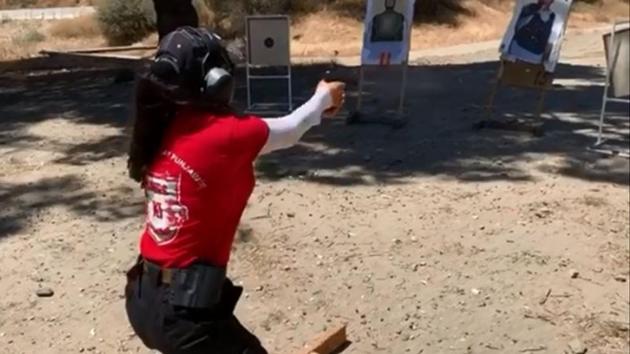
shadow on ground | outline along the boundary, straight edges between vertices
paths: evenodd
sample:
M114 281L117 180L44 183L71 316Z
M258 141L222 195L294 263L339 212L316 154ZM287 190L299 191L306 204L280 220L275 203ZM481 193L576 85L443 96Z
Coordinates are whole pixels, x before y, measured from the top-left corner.
M257 165L259 177L268 180L298 177L316 183L341 186L405 183L406 178L416 176L438 176L463 182L532 181L539 173L556 174L587 181L628 184L628 161L620 158L605 158L586 149L595 141L594 135L601 102L601 73L596 67L559 65L557 85L548 95L544 121L545 135L537 138L524 133L500 131L472 130L472 124L485 117L483 106L498 64L493 62L458 65L411 66L408 73L407 125L400 129L378 124L346 125L343 119L329 120L309 133L300 146L262 158ZM0 157L10 158L14 152L26 149L54 151L57 157L53 162L59 166L89 166L100 161L125 155L133 82L114 83L112 70L80 70L75 72L58 72L39 75L7 75L0 80ZM15 233L24 225L23 219L33 216L47 206L65 205L78 216L97 215L97 210L103 211L104 220L129 217L140 213L137 207L116 211L118 201L97 195L75 175L16 185L12 175L0 174L0 198L12 206L0 213L0 237ZM395 107L401 72L392 69L378 74L368 72L363 116L370 118L383 118L382 111ZM71 123L112 128L118 133L90 140L61 145L31 131L30 127L50 119L64 119ZM497 117L532 119L536 93L519 90L506 90L497 97ZM307 99L318 81L329 67L325 65L294 67L294 88L297 104ZM628 148L628 107L611 107L609 137ZM339 67L334 74L348 79L350 96L356 96L356 68ZM265 83L264 92L254 87L254 98L259 99L284 94L284 88ZM242 107L245 93L242 79L236 96ZM543 161L540 156L554 157ZM355 104L351 97L349 107Z
M545 136L537 138L525 133L491 130L476 131L472 129L474 123L487 117L484 107L498 63L486 62L461 65L415 66L409 68L406 114L408 124L399 130L380 124L347 125L341 120L330 120L310 133L301 146L266 157L257 165L261 177L271 179L293 176L321 183L345 186L370 183L402 183L405 178L420 175L433 175L465 181L477 182L502 180L525 181L535 179L533 168L546 173L556 173L586 180L628 184L628 161L624 159L604 159L586 148L593 144L600 109L603 80L599 68L560 64L555 87L546 95L546 113L543 117ZM388 72L368 73L362 112L365 118L385 120L397 106L401 75L395 68ZM527 90L506 88L497 95L495 118L504 119L517 118L533 122L537 93ZM618 105L610 109L607 132L617 148L628 149L628 106ZM317 80L328 66L302 68L297 75L298 95L302 101L310 94ZM542 154L557 157L553 165L527 164ZM358 76L355 68L338 68L335 76L352 78ZM356 94L356 79L350 86L350 92ZM271 93L268 86L253 92ZM353 99L347 104L351 110L356 105Z

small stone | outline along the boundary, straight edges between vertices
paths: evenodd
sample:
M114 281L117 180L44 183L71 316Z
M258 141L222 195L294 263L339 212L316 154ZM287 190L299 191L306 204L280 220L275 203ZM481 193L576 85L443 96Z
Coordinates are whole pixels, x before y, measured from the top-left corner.
M418 264L414 264L413 266L413 270L415 273L418 269L420 265Z
M399 239L395 238L391 241L394 241L392 242L396 244L400 244L403 242Z
M579 272L577 270L573 269L569 272L571 278L574 279L578 278L579 276Z
M261 285L255 288L257 289L254 290L258 291L261 291L265 288Z
M473 288L472 287L471 292L474 295L479 295L481 291L479 289Z
M619 282L624 282L624 284L627 280L627 278L623 275L618 275L614 277L615 280Z
M90 336L95 336L96 330L95 332L95 328L92 328L89 333L90 333Z
M580 340L576 339L575 339L568 344L570 351L571 349L571 354L586 354L588 350L585 346Z
M288 212L287 215L287 217L292 218L293 218L297 215L296 214L292 212Z
M37 289L36 294L39 297L50 297L54 295L54 291L52 289L48 288L39 288L41 289Z

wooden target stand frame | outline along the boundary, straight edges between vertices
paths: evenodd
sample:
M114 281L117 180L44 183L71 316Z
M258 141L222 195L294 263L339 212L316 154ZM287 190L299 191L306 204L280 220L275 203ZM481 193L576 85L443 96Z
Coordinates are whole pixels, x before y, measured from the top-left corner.
M395 66L400 67L401 75L401 81L398 105L395 119L390 116L377 119L365 119L364 114L362 114L363 100L363 93L365 82L365 73L368 68L374 68L391 67L388 65L384 66L378 65L361 65L359 71L358 91L357 95L356 108L346 117L346 124L373 123L390 125L395 128L402 128L407 123L404 118L404 112L408 70L408 62L409 52L407 52L407 56L403 63Z
M296 354L341 354L350 344L347 338L347 324L340 324L320 334L305 344L301 350Z
M547 72L543 64L533 64L521 61L511 61L501 58L496 78L487 100L486 109L487 120L478 121L475 125L475 129L492 129L529 132L536 136L540 136L544 133L540 119L544 106L545 97L548 90L553 87L554 73ZM494 102L500 88L506 86L539 91L535 109L535 117L538 121L530 123L514 119L507 121L493 119Z
M613 89L617 68L621 54L621 43L618 44L615 40L616 36L620 36L622 32L630 31L630 20L626 19L618 19L613 22L610 34L604 34L606 62L606 76L603 93L601 110L598 124L597 139L595 143L588 149L593 151L608 155L618 155L626 158L630 158L630 149L614 150L603 147L607 140L604 137L604 123L606 114L606 110L609 103L625 104L626 105L630 104L630 100L628 96L620 97L616 89ZM628 75L626 71L626 79Z

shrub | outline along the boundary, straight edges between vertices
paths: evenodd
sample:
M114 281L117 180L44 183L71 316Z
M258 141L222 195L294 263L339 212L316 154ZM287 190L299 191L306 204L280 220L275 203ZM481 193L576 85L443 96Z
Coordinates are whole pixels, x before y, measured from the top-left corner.
M61 38L68 38L95 37L101 34L99 24L93 15L87 15L72 19L60 20L53 23L48 32L53 36Z
M12 38L12 42L17 45L25 45L37 43L44 41L47 38L35 28L30 28L16 37Z
M111 45L128 45L139 41L146 37L150 32L154 30L154 23L151 17L150 8L150 1L140 0L101 0L97 6L97 17L101 31L104 36Z

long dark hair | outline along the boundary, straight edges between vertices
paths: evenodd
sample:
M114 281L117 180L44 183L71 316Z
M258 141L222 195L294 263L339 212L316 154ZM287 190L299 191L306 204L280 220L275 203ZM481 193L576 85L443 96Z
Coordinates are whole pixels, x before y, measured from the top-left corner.
M129 177L138 182L142 182L148 169L160 151L165 134L176 117L177 111L182 107L187 107L216 116L222 116L235 113L234 109L227 103L214 102L199 95L192 95L190 91L182 90L178 86L167 84L150 72L139 77L136 84L134 102L133 130L129 148L128 167Z
M153 78L148 74L140 77L136 84L134 102L133 130L129 149L128 168L129 176L136 181L141 182L149 166L153 161L159 150L166 131L175 117L176 111L176 104L165 95L165 89Z

